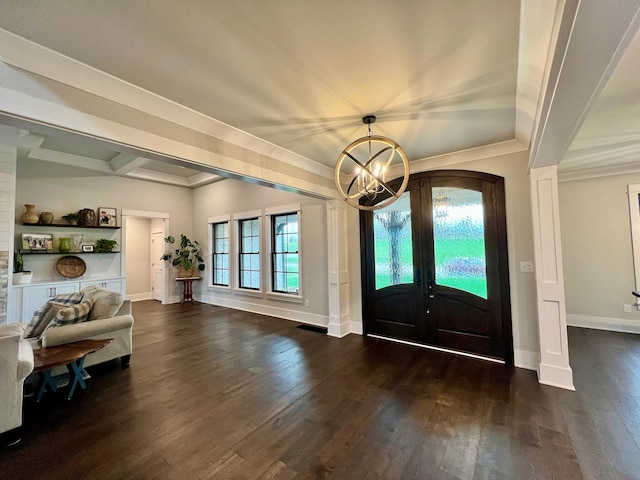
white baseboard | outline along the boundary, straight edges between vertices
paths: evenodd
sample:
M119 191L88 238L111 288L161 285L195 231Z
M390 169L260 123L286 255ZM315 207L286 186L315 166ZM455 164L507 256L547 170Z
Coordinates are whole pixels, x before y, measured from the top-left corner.
M177 295L171 295L166 298L164 303L162 304L171 304L180 303L181 301L181 297ZM197 298L196 301L199 301Z
M327 328L328 328L327 335L338 338L342 338L350 333L350 323L339 324L335 324L329 323Z
M363 335L363 325L361 321L351 321L350 324L350 333L361 335Z
M152 292L147 292L143 293L137 294L132 294L126 295L126 299L131 301L134 302L153 299L152 296Z
M626 333L631 333L640 334L640 321L617 318L602 317L573 314L567 314L567 325L577 327L612 331Z
M306 324L328 328L329 321L328 316L316 314L267 305L238 300L231 298L212 295L202 295L198 301L209 304L221 306L263 315L280 318Z
M534 352L516 349L514 352L514 363L516 367L535 371L537 372L539 367L540 361L540 356L538 352Z
M572 369L569 367L562 367L551 365L541 363L538 375L539 383L551 386L568 390L575 391L573 380Z

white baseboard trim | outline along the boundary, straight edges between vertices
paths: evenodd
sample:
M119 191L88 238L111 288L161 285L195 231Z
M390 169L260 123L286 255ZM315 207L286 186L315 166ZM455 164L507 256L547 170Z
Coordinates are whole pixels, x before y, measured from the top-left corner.
M361 335L363 335L363 326L362 322L355 321L351 321L350 324L350 333Z
M514 349L514 363L516 367L535 371L537 372L539 367L540 361L540 356L538 352L534 352L522 350Z
M551 386L568 390L575 391L573 383L572 369L569 367L563 367L541 363L539 367L538 377L539 383Z
M327 316L304 312L266 305L237 300L232 298L220 297L212 295L202 295L198 301L206 303L235 309L284 319L301 323L328 328L329 318Z
M350 324L351 323L347 322L342 324L335 324L329 323L327 328L328 328L327 334L332 337L341 338L351 333L350 330Z
M152 294L152 292L144 292L146 293L134 294L126 295L126 299L132 301L130 302L134 302L153 299Z
M171 295L166 298L164 303L162 304L171 304L180 303L181 299L181 297L176 295ZM197 298L196 301L199 301Z
M615 318L581 315L577 314L567 314L567 325L577 327L612 331L626 333L631 333L640 334L640 323L639 321Z

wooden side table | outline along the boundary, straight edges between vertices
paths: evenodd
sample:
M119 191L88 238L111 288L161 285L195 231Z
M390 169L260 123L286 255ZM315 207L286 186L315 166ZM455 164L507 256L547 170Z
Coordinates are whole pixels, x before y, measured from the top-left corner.
M83 390L87 388L83 377L83 367L85 359L87 355L96 351L111 343L112 339L89 339L51 347L34 350L34 372L38 372L41 378L39 390L37 397L38 403L48 388L52 391L57 391L57 384L51 375L51 369L58 366L66 366L69 371L69 375L70 390L67 399L71 399L78 384Z
M193 281L198 281L202 278L198 276L194 277L178 277L174 280L183 284L183 295L181 303L188 301L194 303L192 288Z

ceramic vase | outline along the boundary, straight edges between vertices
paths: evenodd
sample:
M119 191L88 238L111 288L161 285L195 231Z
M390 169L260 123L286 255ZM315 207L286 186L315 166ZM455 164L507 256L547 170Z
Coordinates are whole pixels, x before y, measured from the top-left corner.
M42 212L39 217L39 223L40 223L44 225L49 225L53 223L54 216L52 212Z
M36 204L25 204L26 211L20 218L21 223L38 223L39 217L35 210Z
M67 237L64 237L59 239L59 251L62 252L70 252L72 244L72 239Z

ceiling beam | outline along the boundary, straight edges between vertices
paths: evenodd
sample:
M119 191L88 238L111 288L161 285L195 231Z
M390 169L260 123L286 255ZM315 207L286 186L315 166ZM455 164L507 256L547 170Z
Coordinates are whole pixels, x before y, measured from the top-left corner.
M0 144L2 144L19 148L35 148L40 147L44 140L44 138L33 135L32 136L28 130L6 125L0 125Z
M550 46L555 45L562 14L562 8L563 0L523 0L521 3L516 100L516 122L515 126L516 140L528 148L532 139L534 127L539 118L541 107L541 94L545 85L545 80L548 76L552 59Z
M175 175L143 169L137 169L129 172L126 177L155 182L190 188L190 185L187 178Z
M201 172L188 177L187 176L187 181L190 187L194 188L198 187L218 181L222 180L225 178L218 175L202 172Z
M70 166L98 171L104 173L112 174L113 172L109 164L104 161L88 157L41 148L34 148L28 154L28 158L61 164Z
M561 161L595 101L609 79L640 26L640 0L630 0L613 4L600 0L566 0L549 78L546 88L540 121L534 135L529 164L530 168L535 168L556 165Z
M114 173L124 175L137 168L141 167L151 161L143 157L139 157L128 153L120 153L110 161L111 168L112 168Z
M6 30L0 28L0 61L7 65L72 88L162 119L169 119L173 123L212 138L219 139L222 143L239 147L255 155L269 157L292 167L305 170L313 174L331 180L333 176L333 169L313 160L276 145L232 126L174 102L142 88L105 73ZM0 93L0 112L2 109L2 97ZM233 172L242 175L244 172Z

